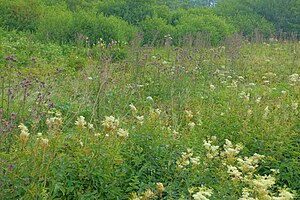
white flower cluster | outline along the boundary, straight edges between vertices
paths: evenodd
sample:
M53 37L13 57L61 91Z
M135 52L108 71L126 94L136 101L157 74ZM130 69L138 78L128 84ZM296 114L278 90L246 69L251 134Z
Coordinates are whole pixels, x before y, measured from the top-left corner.
M218 156L219 154L219 150L218 152L219 146L214 145L212 144L216 142L216 136L212 136L210 139L206 140L203 141L203 145L204 147L207 151L206 156L208 159L212 159Z
M20 137L21 145L22 143L22 148L23 148L25 147L30 134L28 131L28 128L22 123L18 126L21 130Z
M226 162L225 164L227 164L231 165L235 162L236 158L236 157L243 148L243 146L239 144L235 145L235 148L234 146L230 140L226 139L225 140L225 144L223 146L224 151L219 154L224 158Z
M53 130L61 128L62 124L63 124L62 120L61 113L57 112L56 114L55 112L55 117L47 118L46 121L46 125L47 125L49 130Z
M207 188L203 186L199 188L198 187L199 191L198 192L192 195L194 199L195 200L209 200L209 197L213 196L212 195L212 189Z
M186 152L182 152L181 158L176 161L177 166L179 169L183 169L184 171L188 165L192 164L193 167L194 165L194 167L199 165L200 163L200 159L197 155L197 157L193 157L193 153L191 148L190 150L189 147Z
M161 110L157 108L158 109L152 109L151 107L150 111L149 115L150 113L150 118L154 120L158 119L160 117L161 111Z
M194 116L192 112L193 111L187 110L185 112L185 117L187 122L189 122Z
M49 145L49 139L47 138L42 138L42 133L38 133L37 136L37 141L40 146L44 149L46 149Z
M120 128L117 133L118 136L123 140L127 139L129 135L128 131L121 128Z
M291 82L296 83L294 82L300 81L300 77L299 74L295 74L297 73L290 75L289 77Z
M85 120L85 117L81 116L79 117L78 117L77 121L75 123L76 127L80 129L86 128L85 127L86 123L87 124Z
M112 116L105 116L105 118L102 122L102 124L105 128L108 131L112 131L116 129L117 127L118 129L119 124L119 120Z

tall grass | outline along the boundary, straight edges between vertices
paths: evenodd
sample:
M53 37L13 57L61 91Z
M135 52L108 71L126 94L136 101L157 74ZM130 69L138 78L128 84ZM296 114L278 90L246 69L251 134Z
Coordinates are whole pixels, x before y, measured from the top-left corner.
M1 147L0 170L0 199L290 199L299 193L299 105L300 96L299 42L271 40L264 43L248 43L239 36L228 38L221 47L206 47L203 42L190 42L190 47L140 47L140 40L138 39L130 45L118 50L118 45L114 47L95 46L95 47L79 47L73 50L69 47L68 54L60 53L61 60L53 66L53 62L43 62L39 67L25 67L18 60L18 55L32 56L39 61L39 51L33 53L33 56L17 52L2 63L6 63L1 67ZM36 86L32 83L29 89L38 96L30 95L24 99L21 92L17 94L21 97L13 100L8 89L11 88L11 82L19 83L15 73L30 72L33 68L36 72L42 69L47 78L41 76ZM5 129L7 120L10 120L13 113L24 116L31 112L23 108L25 104L31 109L51 87L51 102L40 103L43 114L36 123L33 123L35 116L17 119L13 128ZM113 59L114 50L125 52L125 59ZM44 87L40 88L40 79L43 80ZM79 59L80 68L77 62L69 58ZM21 123L21 131L17 127Z

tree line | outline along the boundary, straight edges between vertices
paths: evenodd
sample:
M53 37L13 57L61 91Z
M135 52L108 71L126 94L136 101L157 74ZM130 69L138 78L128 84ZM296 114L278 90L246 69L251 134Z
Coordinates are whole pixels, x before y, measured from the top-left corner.
M228 36L236 33L240 33L248 37L253 37L256 33L260 33L265 37L280 35L284 33L289 34L300 35L300 0L220 0L216 1L212 0L62 0L0 0L0 26L7 30L29 31L42 41L52 41L62 43L73 43L84 42L88 38L90 44L95 44L99 43L100 39L108 43L113 40L124 42L128 42L139 33L143 36L143 43L161 44L165 40L166 36L172 38L172 43L179 46L182 42L182 38L187 36L196 37L200 34L205 34L209 39L212 44L217 44Z

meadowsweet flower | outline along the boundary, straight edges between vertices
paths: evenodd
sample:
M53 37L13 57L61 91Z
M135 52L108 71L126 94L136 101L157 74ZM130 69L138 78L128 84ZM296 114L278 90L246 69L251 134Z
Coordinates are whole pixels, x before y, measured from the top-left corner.
M136 118L138 121L138 123L142 125L144 122L144 116L136 116Z
M200 190L196 193L192 195L194 199L195 200L209 200L209 198L212 194L212 190L207 188L203 186L202 187L198 189Z
M160 183L156 183L156 188L159 194L160 198L162 198L162 193L165 189L163 184L159 182Z
M86 128L85 127L86 124L85 117L81 116L79 117L78 117L76 122L75 123L76 127L80 129Z
M23 145L24 147L29 137L30 133L23 130L21 130L20 138L21 142Z
M268 115L270 111L268 106L266 106L264 110L265 111L263 115L263 119L267 119Z
M249 83L249 86L256 86L256 84L254 83Z
M216 157L217 155L218 157L219 151L218 153L219 146L212 145L212 143L216 141L216 137L214 136L212 136L210 140L204 140L203 143L204 148L207 150L206 156L208 159L212 159Z
M253 111L250 109L247 110L247 115L249 115L249 116L253 114Z
M155 119L159 118L160 114L161 114L161 110L159 109L154 109L150 108L150 118Z
M189 122L188 125L190 129L193 129L195 127L195 123L193 122Z
M221 154L221 156L225 157L227 162L229 165L233 163L236 159L236 155L240 152L243 147L242 146L238 144L234 147L230 140L226 139L225 140L225 144L223 146L224 150Z
M249 157L239 158L237 159L239 167L238 168L244 173L251 173L255 172L258 166L258 162L266 156L260 155L255 153L253 156Z
M123 140L127 139L129 135L128 131L120 128L118 131L117 135Z
M190 163L191 161L192 165L197 166L200 164L199 160L200 162L200 157L193 157L195 158L190 158Z
M251 193L253 193L253 191L248 188L243 188L242 197L238 199L241 200L259 200L256 198L250 197Z
M289 76L291 82L296 82L300 80L300 78L299 74L293 74Z
M247 93L247 95L244 91L240 93L239 96L239 97L244 99L248 101L249 101L250 97L250 93Z
M287 190L286 189L282 189L278 192L280 192L279 195L279 197L273 197L273 200L287 200L294 199L294 197L295 195Z
M258 200L259 199L271 199L270 194L269 196L269 191L268 189L275 184L275 178L269 175L263 175L265 176L257 175L256 174L256 178L252 180L251 179L251 184L253 187L253 188L257 193Z
M280 174L279 169L271 169L270 171L275 174L279 174L279 172Z
M50 118L47 118L46 121L46 125L47 125L49 129L57 128L57 129L62 126L62 119L60 115L58 115L58 116Z
M42 133L38 132L40 133L37 133L37 137L39 138L42 137Z
M147 96L149 97L146 97L146 100L150 102L153 102L153 98L151 96Z
M184 152L183 151L181 158L176 161L176 163L179 168L179 169L183 169L188 165L190 164L189 157L190 157L189 154L188 154Z
M137 109L132 103L128 106L130 106L131 110L134 115L137 113Z
M299 106L298 102L293 101L291 105L292 110L296 111L297 114L298 112L297 108L298 110L298 104Z
M151 189L147 189L144 194L142 198L143 199L149 199L155 196L155 194Z
M233 80L231 84L231 87L236 88L237 88L237 85L238 81Z
M119 120L112 116L105 116L105 118L102 122L102 124L105 128L108 131L112 131L116 129L119 125Z
M261 101L261 97L259 97L255 100L258 105Z
M20 131L28 132L28 128L22 123L21 122L19 126L18 127L22 130Z
M87 128L88 126L88 130L93 130L94 128L93 124L89 123L88 124Z
M213 91L217 88L215 86L211 84L210 86L210 90Z
M188 110L185 110L185 117L187 122L191 120L192 119L194 115L193 115L192 111Z
M20 136L20 140L22 145L22 149L25 147L30 134L28 131L28 128L22 123L18 126L21 130Z
M48 147L49 145L49 139L45 138L41 138L40 143L41 147L44 149Z
M227 165L227 173L232 177L233 181L237 181L241 179L242 177L242 172L240 172L237 168L237 167L229 165Z

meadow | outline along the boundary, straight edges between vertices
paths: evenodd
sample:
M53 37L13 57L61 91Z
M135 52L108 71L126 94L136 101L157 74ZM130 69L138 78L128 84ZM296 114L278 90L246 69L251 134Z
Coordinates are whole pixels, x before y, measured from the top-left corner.
M296 40L259 40L250 42L239 35L231 36L217 46L210 46L204 37L193 40L187 37L179 48L172 46L170 37L161 47L143 46L139 35L129 44L113 42L107 45L100 40L96 45L90 46L83 40L76 46L37 42L30 34L0 31L0 95L0 199L191 199L202 199L279 200L296 199L300 193L300 120L299 116L300 84L300 42Z

